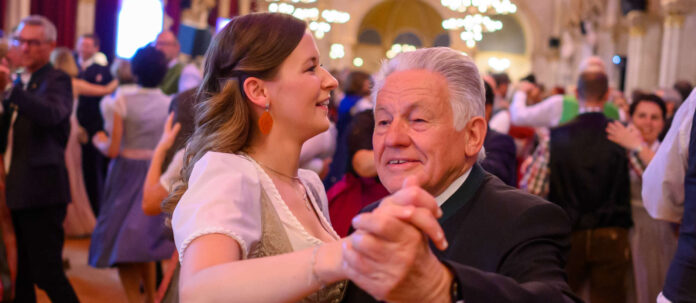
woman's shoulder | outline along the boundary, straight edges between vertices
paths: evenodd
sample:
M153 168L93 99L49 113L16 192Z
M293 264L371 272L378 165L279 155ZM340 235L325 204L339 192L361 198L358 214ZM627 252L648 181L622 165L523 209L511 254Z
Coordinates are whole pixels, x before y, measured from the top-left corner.
M254 166L250 159L243 155L231 153L208 151L194 164L194 171L200 168L211 169L222 172L226 174L237 174L253 176L258 180L258 175Z
M309 182L314 184L319 183L317 184L322 184L321 180L315 171L307 169L299 169L298 172L298 177L299 177L306 182Z

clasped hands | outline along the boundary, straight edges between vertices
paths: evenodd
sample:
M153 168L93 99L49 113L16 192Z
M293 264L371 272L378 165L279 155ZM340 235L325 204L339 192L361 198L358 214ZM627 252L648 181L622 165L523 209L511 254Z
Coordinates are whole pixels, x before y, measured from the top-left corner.
M437 220L443 213L432 196L418 186L416 177L409 177L404 182L404 186L397 192L382 200L379 206L370 213L363 213L352 219L355 232L342 242L342 268L347 277L364 290L377 299L392 302L449 302L452 273L435 257L428 244L429 237L438 249L443 250L449 247L443 231Z

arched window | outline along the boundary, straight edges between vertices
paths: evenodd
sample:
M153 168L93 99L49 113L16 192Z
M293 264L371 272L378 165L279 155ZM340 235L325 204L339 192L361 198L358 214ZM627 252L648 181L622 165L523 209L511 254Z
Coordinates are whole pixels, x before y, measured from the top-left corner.
M376 31L372 29L369 29L365 30L360 34L358 38L358 42L361 43L375 45L381 45L382 41L380 34Z
M434 47L440 47L438 46L445 47L449 47L451 43L450 40L449 34L445 32L446 33L442 33L437 36L434 41L433 44Z
M162 31L163 23L163 8L161 0L122 0L117 22L116 51L117 56L121 58L131 58L137 49L142 47L155 40L157 35Z
M407 44L415 46L418 48L423 47L423 44L421 40L416 34L410 32L406 32L398 35L394 40L392 44Z

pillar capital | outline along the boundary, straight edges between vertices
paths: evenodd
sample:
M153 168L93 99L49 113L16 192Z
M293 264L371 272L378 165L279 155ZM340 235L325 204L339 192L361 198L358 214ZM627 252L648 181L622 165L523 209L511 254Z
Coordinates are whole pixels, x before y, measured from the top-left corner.
M696 0L661 0L661 6L663 10L666 15L686 15L691 12L696 11Z
M645 34L645 28L648 22L648 17L645 12L636 10L631 10L626 16L629 26L629 32L631 36L641 36Z

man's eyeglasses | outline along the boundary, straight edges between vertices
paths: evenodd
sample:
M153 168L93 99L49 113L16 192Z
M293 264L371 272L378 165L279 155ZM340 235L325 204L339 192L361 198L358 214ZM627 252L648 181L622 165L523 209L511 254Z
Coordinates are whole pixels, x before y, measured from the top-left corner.
M42 44L44 41L37 39L24 39L16 37L12 39L12 45L17 47L22 46L25 42L28 46L32 47L36 47Z

